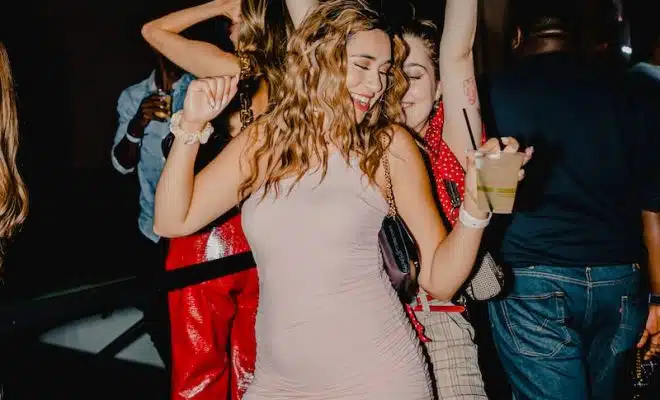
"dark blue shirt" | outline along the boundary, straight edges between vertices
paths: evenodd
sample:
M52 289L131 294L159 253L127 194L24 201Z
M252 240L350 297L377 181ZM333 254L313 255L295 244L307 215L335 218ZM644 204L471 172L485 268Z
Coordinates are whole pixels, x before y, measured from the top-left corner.
M553 53L527 57L505 71L489 77L483 86L485 119L489 136L514 136L525 146L535 146L534 158L526 168L526 178L520 186L513 216L496 218L494 230L500 232L499 255L509 265L544 265L567 266L604 265L639 261L642 253L642 238L641 211L660 209L657 147L652 143L655 124L648 117L647 104L638 100L624 73L596 67L580 60L567 53Z

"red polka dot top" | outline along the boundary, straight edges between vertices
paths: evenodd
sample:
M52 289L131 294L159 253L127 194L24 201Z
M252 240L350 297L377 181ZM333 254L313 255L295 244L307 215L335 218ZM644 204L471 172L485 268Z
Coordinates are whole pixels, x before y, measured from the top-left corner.
M444 108L441 102L436 114L431 121L424 139L427 148L432 170L432 176L436 185L437 189L438 198L441 204L442 211L452 226L457 222L459 214L459 208L452 205L451 197L447 190L443 181L450 181L456 183L457 191L462 202L465 186L465 174L459 161L442 138L442 131L444 120ZM482 144L486 139L485 131L482 130Z

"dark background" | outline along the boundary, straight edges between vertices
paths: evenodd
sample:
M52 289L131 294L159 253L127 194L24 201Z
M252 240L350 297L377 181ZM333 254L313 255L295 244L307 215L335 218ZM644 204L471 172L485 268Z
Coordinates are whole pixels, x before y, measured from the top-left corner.
M7 261L3 294L7 298L26 297L84 283L91 283L136 272L131 257L137 232L138 192L136 175L123 176L113 169L110 160L110 151L117 123L116 102L122 90L146 78L152 68L153 54L140 35L140 26L150 19L199 2L179 0L51 1L14 2L11 13L4 11L0 28L0 38L8 48L18 92L21 142L19 163L30 193L30 213L22 232L11 246Z

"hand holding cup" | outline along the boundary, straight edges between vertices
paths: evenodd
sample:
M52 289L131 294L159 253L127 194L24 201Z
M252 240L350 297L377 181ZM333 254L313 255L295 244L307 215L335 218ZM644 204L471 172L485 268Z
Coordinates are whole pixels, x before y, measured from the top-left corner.
M143 99L140 105L137 116L142 126L146 126L150 121L154 120L164 122L169 115L169 106L166 100L161 94L155 93Z
M524 171L523 167L533 156L533 147L528 148L523 152L518 152L520 145L516 139L509 137L503 137L501 142L505 147L501 149L500 141L496 138L491 138L476 151L468 151L468 160L467 164L465 206L467 211L476 216L478 214L482 216L489 212L507 214L512 213L518 182L524 178Z

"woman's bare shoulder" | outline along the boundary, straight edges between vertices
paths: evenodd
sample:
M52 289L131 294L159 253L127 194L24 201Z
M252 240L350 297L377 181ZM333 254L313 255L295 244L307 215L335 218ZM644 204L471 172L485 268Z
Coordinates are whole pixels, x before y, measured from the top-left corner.
M389 148L389 152L392 154L405 157L415 153L419 153L420 149L420 143L414 134L406 127L400 124L392 124L387 129L388 134L391 138L391 142Z

